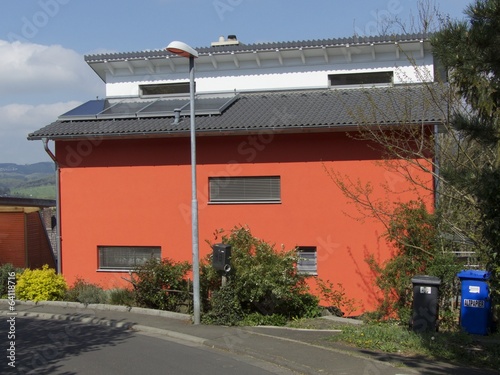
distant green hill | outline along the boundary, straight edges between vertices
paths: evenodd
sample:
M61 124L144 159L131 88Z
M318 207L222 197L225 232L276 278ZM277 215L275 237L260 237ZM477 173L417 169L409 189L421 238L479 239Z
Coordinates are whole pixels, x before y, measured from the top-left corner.
M32 164L20 165L12 163L0 163L0 196L9 196L48 199L55 199L55 167L53 162L41 162Z

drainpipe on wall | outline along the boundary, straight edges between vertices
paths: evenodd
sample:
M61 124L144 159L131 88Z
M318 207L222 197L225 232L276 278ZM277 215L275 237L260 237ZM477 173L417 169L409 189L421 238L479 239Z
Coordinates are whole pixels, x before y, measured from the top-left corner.
M43 145L46 152L49 156L55 163L56 181L56 243L57 265L57 273L60 274L62 270L61 253L61 233L60 228L61 224L60 215L60 208L59 177L59 165L56 158L54 154L48 147L48 138L42 138Z

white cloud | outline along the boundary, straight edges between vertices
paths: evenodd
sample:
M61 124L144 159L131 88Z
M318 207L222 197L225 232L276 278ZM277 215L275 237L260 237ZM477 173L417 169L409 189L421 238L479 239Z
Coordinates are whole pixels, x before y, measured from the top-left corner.
M12 162L22 164L50 160L44 151L41 142L27 141L28 134L51 123L56 120L58 116L77 106L82 103L75 101L49 104L32 105L24 104L11 104L0 107L0 132L2 136L0 140L0 162Z
M0 152L0 162L23 164L29 164L47 161L52 161L43 148L43 143L40 141L27 141L26 135L16 134L10 134L8 135L2 135L2 144Z
M25 94L32 95L36 93L50 93L70 90L82 92L95 92L99 84L103 85L94 73L85 63L83 57L76 52L58 45L47 46L36 44L17 42L9 42L0 40L0 77L0 91L0 95Z
M57 45L49 46L17 41L12 43L0 39L0 113L0 162L29 163L47 159L40 142L27 141L28 134L45 126L57 120L58 116L77 106L82 102L104 94L104 84L91 68L86 64L83 57L73 50Z
M21 132L30 132L38 129L56 120L59 116L82 103L78 101L71 101L49 104L30 105L28 104L9 104L4 106L0 106L0 131L3 133L8 132L12 132L16 133Z

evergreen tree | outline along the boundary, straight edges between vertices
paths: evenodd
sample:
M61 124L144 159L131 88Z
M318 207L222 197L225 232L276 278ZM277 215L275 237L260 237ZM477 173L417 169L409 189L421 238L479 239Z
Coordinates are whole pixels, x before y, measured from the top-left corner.
M432 39L435 55L449 71L449 81L459 97L463 99L465 105L462 110L453 113L451 122L461 137L478 144L483 152L477 155L477 160L472 160L467 170L455 171L454 176L448 176L449 181L475 198L483 223L482 234L489 247L483 255L488 269L492 274L492 295L496 301L500 302L500 128L500 0L477 0L465 10L466 19L462 21L448 21L441 31L437 32Z

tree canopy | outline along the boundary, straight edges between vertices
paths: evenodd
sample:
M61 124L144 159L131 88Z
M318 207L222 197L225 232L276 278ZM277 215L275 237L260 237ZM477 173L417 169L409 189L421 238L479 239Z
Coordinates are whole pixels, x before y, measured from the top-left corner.
M468 166L447 177L449 182L455 185L474 198L482 220L482 235L487 247L483 255L488 269L492 274L492 293L497 302L500 298L499 277L500 271L500 109L500 0L477 0L465 10L466 19L461 21L448 21L441 30L432 37L434 53L448 71L450 84L464 104L461 108L453 113L450 122L458 133L460 138L477 144L481 152L470 155Z

